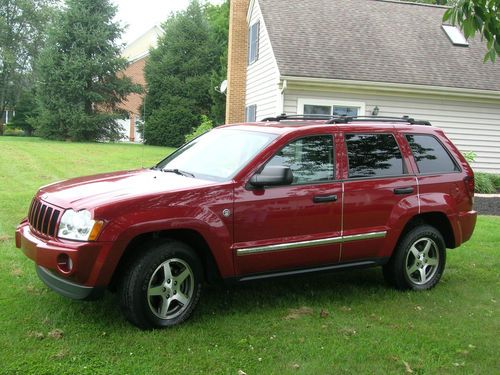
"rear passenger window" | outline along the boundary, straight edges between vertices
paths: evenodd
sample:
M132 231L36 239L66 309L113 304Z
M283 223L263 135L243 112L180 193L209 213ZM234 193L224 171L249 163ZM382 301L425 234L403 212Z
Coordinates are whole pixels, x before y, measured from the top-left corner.
M460 169L439 141L435 137L428 135L405 135L408 141L420 173L442 173L460 171Z
M348 176L350 178L392 176L401 175L406 173L404 167L402 156L396 140L392 134L346 134L345 136L348 154L349 167Z

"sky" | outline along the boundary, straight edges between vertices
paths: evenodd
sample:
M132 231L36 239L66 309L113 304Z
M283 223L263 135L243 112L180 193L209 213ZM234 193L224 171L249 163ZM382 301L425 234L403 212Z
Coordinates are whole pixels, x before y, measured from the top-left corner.
M111 0L118 8L116 19L123 26L127 26L122 37L122 42L127 44L133 41L155 25L160 25L166 20L171 12L182 10L187 7L189 0ZM210 0L211 3L218 4L224 0Z

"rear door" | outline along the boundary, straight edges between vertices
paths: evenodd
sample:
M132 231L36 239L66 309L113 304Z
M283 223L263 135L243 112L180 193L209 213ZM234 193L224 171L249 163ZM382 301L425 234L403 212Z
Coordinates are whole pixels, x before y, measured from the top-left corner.
M234 221L234 233L235 243L234 248L237 273L241 275L283 270L291 270L335 263L339 261L340 252L342 183L337 180L335 163L333 134L325 132L292 140L277 151L264 165L279 165L291 167L295 179L292 185L261 188L253 188L244 181L235 190Z
M376 258L390 256L393 249L383 245L395 242L387 240L390 235L399 235L401 228L394 228L401 225L401 217L407 215L414 210L418 211L418 194L416 177L409 173L409 160L403 156L398 136L394 132L380 131L364 131L360 130L344 133L345 161L344 181L343 240L341 258L342 262L357 260L372 260Z

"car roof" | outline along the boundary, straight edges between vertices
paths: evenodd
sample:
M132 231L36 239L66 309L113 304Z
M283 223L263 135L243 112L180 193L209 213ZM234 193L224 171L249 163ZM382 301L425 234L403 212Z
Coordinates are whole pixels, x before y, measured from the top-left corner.
M272 121L249 122L224 125L218 128L229 128L250 131L256 131L281 135L283 134L297 132L303 133L315 129L323 129L326 127L340 131L354 131L358 130L369 131L393 130L406 131L410 130L419 133L432 133L437 129L426 121L416 121L412 119L406 121L392 119L368 119L370 118L356 119L354 118L350 121L331 124L326 119L316 120L287 119L276 121Z

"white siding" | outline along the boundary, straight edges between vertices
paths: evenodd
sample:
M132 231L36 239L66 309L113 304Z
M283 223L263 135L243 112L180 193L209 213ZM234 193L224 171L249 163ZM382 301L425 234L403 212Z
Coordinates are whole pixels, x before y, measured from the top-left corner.
M276 60L273 53L268 33L263 19L258 1L255 1L249 18L249 26L254 24L255 22L260 21L258 60L247 67L246 106L255 105L257 106L256 116L258 120L268 117L277 115L279 110L280 96L280 92L278 87L279 81L279 73Z
M289 81L289 89L285 91L284 112L288 114L297 114L298 98L311 98L358 102L365 102L366 115L370 115L374 107L378 106L380 110L379 116L401 116L406 115L418 119L429 120L434 125L443 129L448 136L462 152L467 151L474 151L477 155L473 167L477 170L500 173L500 100L486 99L455 99L443 96L406 94L402 93L392 94L383 92L354 90L350 91L341 91L337 89L321 89L302 87L292 88Z

